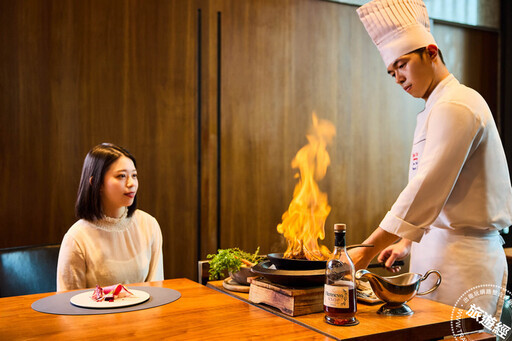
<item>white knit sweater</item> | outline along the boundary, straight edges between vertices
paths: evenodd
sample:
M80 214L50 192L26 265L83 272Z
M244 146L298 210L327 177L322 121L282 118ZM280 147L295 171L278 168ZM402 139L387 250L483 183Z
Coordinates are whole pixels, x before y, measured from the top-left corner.
M154 217L140 210L136 210L131 218L123 218L116 221L99 220L93 223L82 219L78 221L68 230L63 239L59 255L57 273L57 291L87 288L93 288L97 285L106 286L119 283L124 284L151 281L163 280L162 234L158 223Z

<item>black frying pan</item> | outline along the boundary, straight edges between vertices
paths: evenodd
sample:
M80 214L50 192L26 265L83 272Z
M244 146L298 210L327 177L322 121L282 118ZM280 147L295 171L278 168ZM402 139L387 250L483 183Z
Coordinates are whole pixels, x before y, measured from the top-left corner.
M272 265L271 261L263 261L251 268L251 272L263 277L270 282L289 287L307 287L320 286L325 283L325 268L312 270L286 270L272 269ZM383 266L381 262L378 264L370 264L369 268ZM403 266L403 261L393 263L398 266L401 262Z
M293 259L283 258L283 253L271 253L267 255L267 256L270 261L277 269L282 270L313 270L324 269L325 271L326 265L326 261L319 261L303 259ZM372 247L375 245L369 244L356 244L345 247L347 250L358 247Z
M270 261L264 261L251 268L252 272L261 276L271 282L290 287L305 287L320 286L325 283L325 269L309 270L280 270L271 268L272 264Z

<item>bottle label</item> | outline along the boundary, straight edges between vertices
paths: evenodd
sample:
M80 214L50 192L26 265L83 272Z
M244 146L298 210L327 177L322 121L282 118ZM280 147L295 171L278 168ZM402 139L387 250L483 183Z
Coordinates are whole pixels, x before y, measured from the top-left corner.
M324 289L324 305L329 307L338 308L349 308L349 292L350 286L336 286L325 284Z

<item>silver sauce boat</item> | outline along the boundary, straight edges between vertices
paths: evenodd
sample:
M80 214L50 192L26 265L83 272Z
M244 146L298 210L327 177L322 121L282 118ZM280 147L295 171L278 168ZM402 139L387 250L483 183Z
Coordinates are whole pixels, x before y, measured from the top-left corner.
M355 277L359 280L364 279L368 280L376 296L386 303L376 312L379 314L394 316L403 316L412 315L414 312L406 303L416 296L426 295L437 289L441 282L441 274L436 270L430 270L423 275L412 273L407 273L390 277L382 277L365 269L357 270ZM422 281L426 280L432 274L439 276L433 287L423 292L417 292Z

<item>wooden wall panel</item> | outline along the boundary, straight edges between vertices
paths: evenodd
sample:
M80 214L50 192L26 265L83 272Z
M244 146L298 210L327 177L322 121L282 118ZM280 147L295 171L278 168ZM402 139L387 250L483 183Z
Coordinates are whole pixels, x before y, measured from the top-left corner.
M199 167L200 175L199 179L200 187L200 215L199 228L200 242L199 259L206 259L207 255L216 253L219 243L219 180L219 94L219 60L218 37L220 33L219 26L219 15L215 2L208 0L200 0L197 14L200 20L199 41L200 39L199 67L201 72L199 93L200 103L200 163Z
M500 86L501 94L500 98L501 120L501 132L509 167L509 172L512 172L512 85L512 21L506 19L512 17L512 2L505 0L500 0L501 18L500 43L501 48L500 53L501 66L500 71ZM512 236L510 233L508 237L509 245L506 246L512 245Z
M75 220L73 210L83 157L92 146L107 141L126 146L137 158L140 178L139 207L156 217L161 226L164 237L165 277L184 277L195 278L197 254L197 190L197 6L194 1L54 1L0 1L0 111L1 142L0 193L0 247L60 242L64 234Z
M332 163L324 180L320 182L320 187L327 192L332 211L327 220L327 237L324 243L332 249L332 224L343 221L349 225L348 242L361 242L378 224L406 182L410 147L415 121L415 114L421 110L422 102L408 97L387 74L379 55L366 33L355 12L355 7L322 1L272 1L221 1L222 40L221 55L221 136L220 235L222 247L238 246L251 251L260 245L263 252L285 251L285 242L276 230L282 214L288 207L296 180L290 164L295 154L306 142L305 135L311 122L311 115L314 110L320 118L327 119L336 124L337 134L334 143L329 149Z
M262 253L285 250L285 242L275 229L291 199L296 180L290 164L297 151L305 144L312 112L334 123L338 133L329 151L332 163L320 187L327 193L332 210L328 218L325 245L332 247L332 224L343 221L349 225L348 243L361 242L378 224L407 181L407 169L416 113L422 109L423 101L410 98L388 76L379 55L357 17L354 6L317 0L159 0L99 1L6 0L0 2L0 216L0 247L59 242L74 220L73 209L82 161L90 147L106 140L126 146L137 157L140 179L139 206L157 218L164 233L165 277L196 277L196 260L221 248L238 246L251 251L260 245ZM436 23L433 30L452 71L463 82L482 92L493 109L496 92L496 33ZM469 38L475 48L469 51Z
M460 82L478 91L486 100L490 108L494 115L495 119L499 121L499 107L498 103L499 99L499 60L500 56L499 45L499 33L488 30L480 30L473 28L462 26L452 25L445 23L435 23L433 26L433 33L442 51L448 69L458 78Z

